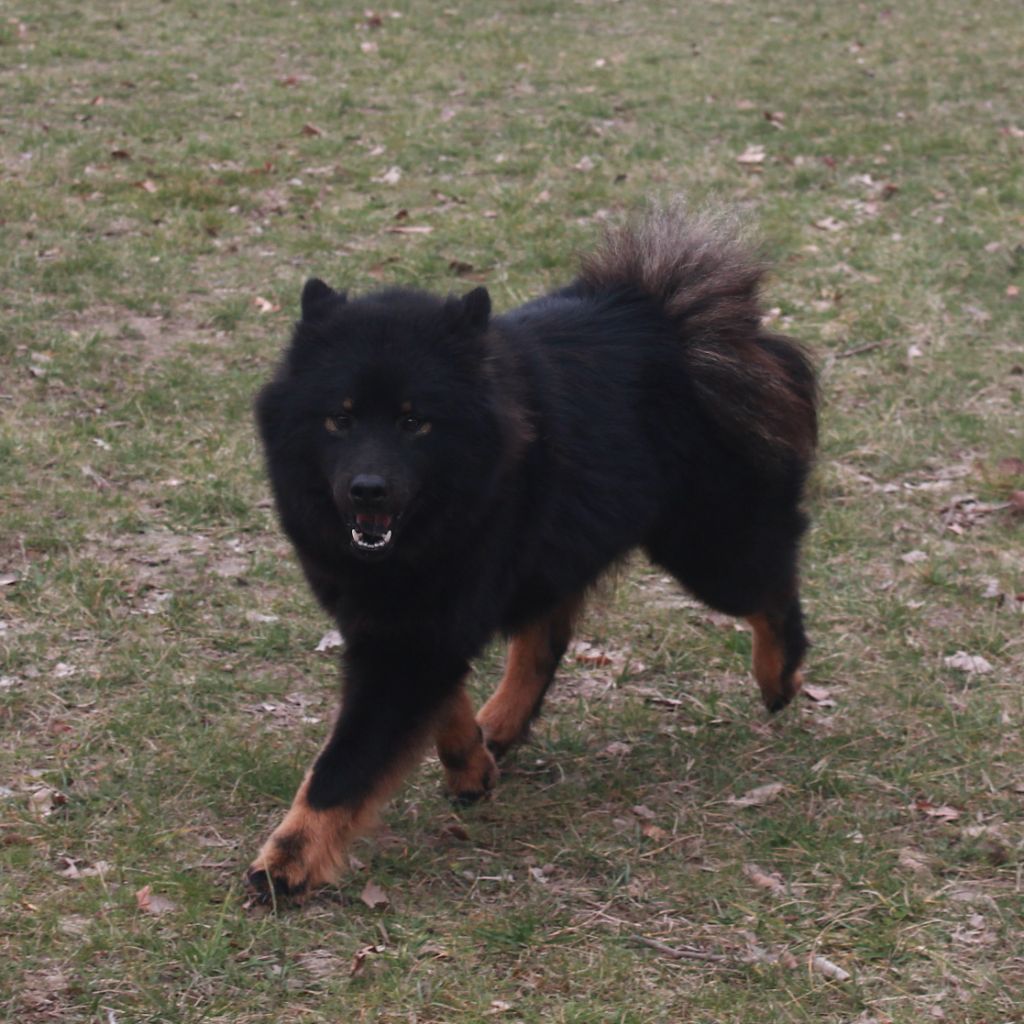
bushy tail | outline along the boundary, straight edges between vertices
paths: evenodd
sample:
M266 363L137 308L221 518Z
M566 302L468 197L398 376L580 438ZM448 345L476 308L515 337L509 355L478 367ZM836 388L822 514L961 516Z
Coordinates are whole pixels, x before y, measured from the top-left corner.
M793 455L804 461L810 460L817 442L817 389L812 364L800 344L763 329L758 289L767 268L764 262L740 241L736 226L721 216L690 216L679 206L653 207L642 216L609 231L598 249L582 258L580 283L585 291L598 294L621 290L640 291L656 299L679 330L683 357L699 402L708 416L741 447L755 449L759 456Z

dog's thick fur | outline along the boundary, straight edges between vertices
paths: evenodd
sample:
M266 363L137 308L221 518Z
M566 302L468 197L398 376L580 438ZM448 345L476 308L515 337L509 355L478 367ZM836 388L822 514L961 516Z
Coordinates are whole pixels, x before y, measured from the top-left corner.
M301 786L291 809L250 868L249 880L259 891L299 894L336 877L349 839L372 822L375 812L433 738L454 796L471 800L494 786L497 757L525 735L565 649L585 592L607 568L636 546L712 608L748 619L754 634L753 668L767 707L778 711L796 694L806 643L798 594L798 545L806 523L799 505L816 442L814 373L800 346L763 328L757 290L765 269L720 222L666 208L611 231L567 287L495 318L482 287L459 300L394 288L350 300L314 278L303 289L301 318L278 372L257 398L257 417L278 512L314 592L344 635L342 707L330 737ZM498 630L512 637L506 673L495 694L475 716L463 685L471 660Z

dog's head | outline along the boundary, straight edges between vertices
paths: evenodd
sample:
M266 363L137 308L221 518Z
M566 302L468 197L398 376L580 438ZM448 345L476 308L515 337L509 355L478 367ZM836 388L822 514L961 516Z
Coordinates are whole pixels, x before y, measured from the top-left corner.
M327 522L334 542L358 560L371 561L453 539L478 514L504 450L500 416L495 408L494 383L487 369L490 298L482 287L461 298L442 299L403 289L383 291L351 301L315 278L302 291L302 316L276 378L259 394L257 415L281 517L287 531L299 545L314 540L322 549Z

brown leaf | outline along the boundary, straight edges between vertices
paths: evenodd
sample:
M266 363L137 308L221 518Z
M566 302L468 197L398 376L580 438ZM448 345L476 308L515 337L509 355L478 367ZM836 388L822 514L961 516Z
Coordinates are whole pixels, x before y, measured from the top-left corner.
M899 851L898 860L899 866L918 874L926 875L931 873L931 869L927 857L920 851L908 847L903 848Z
M474 266L470 263L457 259L451 259L448 264L449 270L459 276L463 276L470 273L474 270Z
M927 816L937 820L950 822L960 819L961 813L959 810L948 805L935 805L924 798L917 798L911 806L911 809L919 811Z
M470 841L470 836L467 830L460 824L452 822L445 825L441 830L441 836L453 838L462 841Z
M762 806L775 800L785 790L785 783L775 782L756 787L741 796L730 796L725 802L731 805L741 807Z
M312 123L304 123L301 130L303 135L313 137L319 137L324 134L324 130Z
M843 222L832 216L827 216L814 222L814 226L822 231L833 232L843 230L846 226Z
M385 890L372 880L369 880L360 895L361 900L368 908L382 910L387 908L390 904L390 900Z
M942 660L946 666L968 674L987 674L993 671L993 666L984 657L969 654L964 651L957 651L954 655L946 657Z
M400 235L424 235L432 233L434 227L428 226L397 226L387 228L385 232Z
M832 698L831 691L824 687L809 684L805 684L801 691L805 697L822 707L836 707L836 702Z
M744 166L755 167L765 162L766 155L764 146L759 144L751 144L736 158L737 162Z
M619 757L627 755L631 752L633 748L630 744L619 741L613 741L603 748L599 755L605 757Z
M851 975L833 962L822 956L814 956L810 962L812 970L831 980L842 982L849 980Z
M280 311L280 305L258 295L253 298L253 305L260 314L275 313Z
M138 187L147 193L154 194L158 191L158 187L151 179L146 179L136 183L136 187Z
M379 954L384 952L386 947L378 944L363 946L354 954L349 973L350 977L357 977L364 971L367 960L371 955Z
M775 872L767 872L755 863L748 863L743 865L743 872L754 884L771 892L776 895L786 895L786 886L782 876Z
M111 158L117 160L131 160L131 155L128 150L121 148L114 148L110 153Z
M656 817L656 813L645 805L634 805L631 809L633 814L640 818L650 821L654 820Z
M996 467L997 472L1001 475L1024 478L1024 459L1016 457L1009 457L1001 459L997 464Z
M1016 490L1011 493L1009 503L1011 512L1016 515L1024 515L1024 490Z
M168 898L161 895L152 893L151 885L147 884L135 893L138 910L155 916L159 916L177 909L177 905Z

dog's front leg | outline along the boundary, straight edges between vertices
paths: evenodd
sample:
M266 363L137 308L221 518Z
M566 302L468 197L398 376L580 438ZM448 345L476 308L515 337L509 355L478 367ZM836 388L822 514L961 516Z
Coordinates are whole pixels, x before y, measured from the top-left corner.
M421 755L468 667L462 659L438 657L436 653L413 649L398 642L387 645L352 644L344 656L345 679L342 706L329 739L299 787L290 809L248 870L248 883L261 895L277 894L301 897L318 886L334 881L343 870L346 851L353 838L373 825L378 811Z

